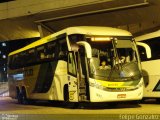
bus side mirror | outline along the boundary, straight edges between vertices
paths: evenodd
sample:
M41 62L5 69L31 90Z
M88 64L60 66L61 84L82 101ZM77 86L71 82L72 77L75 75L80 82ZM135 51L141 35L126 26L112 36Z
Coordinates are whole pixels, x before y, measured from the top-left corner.
M137 42L135 43L139 46L141 46L145 49L147 58L151 58L151 51L150 47L146 44L141 42Z
M78 42L77 43L77 44L83 46L85 49L87 58L92 58L92 53L91 46L89 45L90 44L84 41L80 41Z

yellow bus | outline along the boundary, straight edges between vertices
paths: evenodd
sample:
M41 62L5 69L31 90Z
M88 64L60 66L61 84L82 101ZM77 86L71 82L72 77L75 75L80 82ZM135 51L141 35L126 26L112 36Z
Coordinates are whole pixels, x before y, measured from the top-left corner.
M8 70L9 92L10 97L17 99L19 103L24 104L31 100L44 100L72 102L105 102L128 101L134 101L141 100L143 95L143 78L142 78L140 61L135 42L131 33L127 31L115 28L107 27L85 26L79 26L77 27L70 27L50 35L34 42L22 48L17 50L10 53L8 57Z

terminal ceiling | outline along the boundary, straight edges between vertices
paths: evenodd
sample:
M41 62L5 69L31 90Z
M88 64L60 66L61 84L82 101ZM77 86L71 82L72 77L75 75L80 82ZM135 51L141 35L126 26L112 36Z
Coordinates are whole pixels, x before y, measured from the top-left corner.
M128 30L134 34L134 35L138 35L147 32L151 31L158 30L160 26L160 16L159 12L160 4L160 0L111 0L108 2L102 2L94 4L83 6L74 7L57 10L52 11L52 10L35 14L31 14L27 16L23 16L15 18L9 19L0 20L0 40L2 41L20 39L28 38L37 37L39 36L38 25L39 25L44 29L42 30L49 31L47 34L50 33L55 32L64 28L72 26L80 26L78 25L87 26L107 26L116 27Z

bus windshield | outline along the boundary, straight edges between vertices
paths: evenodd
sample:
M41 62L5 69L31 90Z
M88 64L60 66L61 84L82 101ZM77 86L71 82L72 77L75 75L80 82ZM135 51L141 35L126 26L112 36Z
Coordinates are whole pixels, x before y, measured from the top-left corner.
M105 36L89 36L77 34L73 34L75 35L70 35L69 37L71 45L74 44L79 41L85 41L89 43L91 47L92 51L92 58L88 61L88 65L90 74L89 74L91 78L98 79L98 80L117 81L137 80L140 80L141 76L141 73L139 69L138 63L138 59L136 47L134 44L133 37L129 36L115 36L111 37Z
M115 38L107 38L96 38L88 37L87 40L90 44L92 49L92 58L90 59L90 63L89 67L90 71L90 77L101 80L114 81L138 80L141 78L141 74L138 67L137 58L136 48L135 47L134 42L132 42L132 39L124 39L124 41L122 37L121 39Z

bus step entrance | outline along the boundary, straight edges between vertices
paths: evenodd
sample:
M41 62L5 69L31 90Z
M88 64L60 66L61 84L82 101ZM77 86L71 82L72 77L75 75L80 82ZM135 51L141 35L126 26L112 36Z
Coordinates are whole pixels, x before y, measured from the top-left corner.
M79 101L82 102L88 101L87 100L87 99L86 95L80 95L79 97Z
M86 87L85 86L81 86L80 88L79 86L79 100L82 101L86 101L87 100L86 93Z

